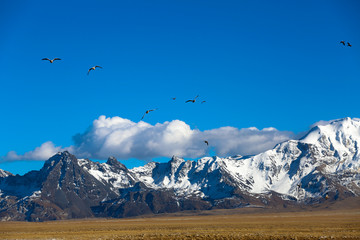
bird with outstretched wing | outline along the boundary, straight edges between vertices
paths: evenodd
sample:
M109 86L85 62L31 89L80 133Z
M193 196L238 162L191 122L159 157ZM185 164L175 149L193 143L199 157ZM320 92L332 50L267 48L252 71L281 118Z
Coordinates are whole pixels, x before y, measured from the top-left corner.
M142 117L141 120L143 120L143 118L144 118L146 114L151 113L149 112L154 111L158 109L159 108L154 108L156 109L151 109L146 111Z
M196 98L200 96L198 95L193 99L187 100L185 103L191 102L194 103L196 102Z
M96 66L98 65L92 67L88 70L87 74L88 76L91 70L95 70L97 68L103 68L100 66Z
M52 63L56 60L62 60L59 58L50 59L48 58L44 58L41 60L46 60L50 62L51 63Z

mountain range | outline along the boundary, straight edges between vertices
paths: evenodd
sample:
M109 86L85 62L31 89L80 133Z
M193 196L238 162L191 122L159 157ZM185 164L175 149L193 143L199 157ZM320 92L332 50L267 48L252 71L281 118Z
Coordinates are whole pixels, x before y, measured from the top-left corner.
M262 208L293 205L300 206L308 206L339 201L360 195L360 119L343 118L316 125L301 139L282 142L272 149L253 156L204 157L195 161L187 160L174 156L166 163L150 162L143 166L129 169L112 156L104 163L94 162L88 159L78 159L67 151L58 153L47 160L39 171L31 171L21 176L0 169L0 220L5 221L11 220L26 221L40 221L79 218L104 217L127 217L148 214L168 213L189 210L199 210L256 207Z

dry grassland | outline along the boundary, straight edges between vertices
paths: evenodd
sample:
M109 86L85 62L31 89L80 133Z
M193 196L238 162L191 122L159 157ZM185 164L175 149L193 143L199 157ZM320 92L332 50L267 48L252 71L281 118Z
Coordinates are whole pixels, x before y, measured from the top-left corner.
M19 222L0 222L0 239L7 239L360 239L360 209L355 210L335 210L308 212L259 213L237 213L236 210L217 213L204 213L200 216L186 215L181 216L169 215L154 217L123 219L100 219L57 221L39 223Z

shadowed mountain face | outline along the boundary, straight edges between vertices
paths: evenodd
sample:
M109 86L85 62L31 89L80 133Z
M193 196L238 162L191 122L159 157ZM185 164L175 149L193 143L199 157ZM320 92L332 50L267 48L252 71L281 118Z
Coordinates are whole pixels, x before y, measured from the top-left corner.
M92 217L125 217L145 214L173 212L187 210L197 210L223 208L237 208L255 205L259 207L300 206L316 204L325 204L360 195L360 119L345 118L328 122L329 123L312 128L305 137L299 140L290 140L277 145L273 149L251 157L234 156L225 158L207 157L194 161L186 161L175 156L168 163L159 163L151 162L141 167L129 169L112 157L102 164L85 159L78 159L66 151L55 155L47 160L40 171L32 171L22 176L16 175L0 170L0 220L18 220L37 221Z

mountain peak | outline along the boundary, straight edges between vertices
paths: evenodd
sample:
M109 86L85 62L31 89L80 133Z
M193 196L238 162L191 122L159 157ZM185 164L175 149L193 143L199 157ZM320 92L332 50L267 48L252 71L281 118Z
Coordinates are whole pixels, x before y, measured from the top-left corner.
M111 156L110 156L107 161L106 164L108 164L108 165L116 167L122 170L127 170L127 167L116 159L115 157Z
M13 174L7 171L0 169L0 178L8 177L9 176L13 176Z
M321 121L313 125L313 127L300 141L304 143L314 144L322 138L323 140L324 138L332 140L336 142L340 142L344 139L350 138L356 141L360 141L360 119L356 118L352 118L346 117L348 118L344 118L330 121Z
M64 152L59 152L50 158L46 161L43 167L43 169L47 169L48 170L50 169L57 164L57 163L62 162L65 164L69 164L72 163L77 162L77 158L73 155L71 154L67 151L62 151Z
M110 156L107 161L106 163L109 165L114 165L118 163L118 162L116 158L112 156Z
M177 156L173 155L170 161L173 162L183 162L184 160L184 159Z
M346 117L344 118L327 121L320 121L312 125L313 126L323 127L330 126L336 127L338 129L344 127L348 127L352 126L359 127L360 125L360 119L358 118L354 118Z
M65 151L59 152L54 155L69 156L71 155L66 149Z
M177 169L184 161L185 163L185 160L179 157L175 156L174 155L168 163L168 165L169 163L171 167Z

